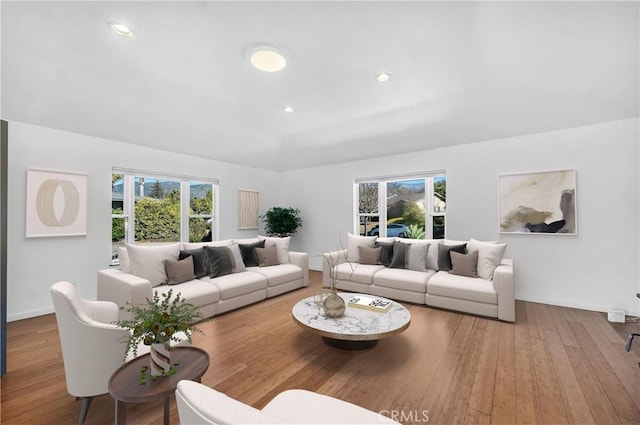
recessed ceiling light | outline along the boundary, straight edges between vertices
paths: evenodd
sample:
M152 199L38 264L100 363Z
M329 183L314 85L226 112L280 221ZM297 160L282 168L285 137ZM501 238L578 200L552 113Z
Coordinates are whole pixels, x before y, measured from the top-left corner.
M379 82L384 82L388 81L391 77L391 74L387 73L381 73L376 76L376 80Z
M295 109L291 106L284 106L282 109L283 112L286 113L291 113L295 111Z
M254 67L265 72L276 72L281 70L286 67L287 63L286 54L281 50L272 46L260 46L250 50L249 55L249 60Z
M122 23L116 22L110 21L112 22L108 22L108 25L111 30L118 35L122 37L128 38L132 38L134 34L134 33L133 29Z

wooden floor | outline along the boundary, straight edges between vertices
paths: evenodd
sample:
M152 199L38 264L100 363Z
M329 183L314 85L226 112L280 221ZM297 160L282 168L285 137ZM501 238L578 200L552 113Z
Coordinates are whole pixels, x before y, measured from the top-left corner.
M513 324L405 303L414 317L408 330L364 352L343 352L325 345L320 338L301 329L290 319L291 308L299 299L314 294L322 277L318 272L311 272L311 286L215 318L201 325L204 335L195 335L194 344L207 350L211 356L211 364L202 382L260 409L277 393L289 388L303 388L343 399L395 418L403 423L480 424L640 424L640 339L630 354L624 351L624 336L631 331L640 332L640 323L611 325L601 313L517 301L517 323ZM54 315L49 315L11 323L8 327L8 375L1 380L1 424L76 424L81 404L66 392L62 359ZM129 424L159 424L162 419L162 403L129 405ZM87 424L112 424L114 420L114 401L108 395L96 398L90 409ZM177 410L172 399L172 424L178 424Z

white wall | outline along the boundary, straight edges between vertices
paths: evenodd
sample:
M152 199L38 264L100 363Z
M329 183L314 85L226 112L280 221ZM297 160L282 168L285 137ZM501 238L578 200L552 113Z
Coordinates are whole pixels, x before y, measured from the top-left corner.
M499 240L508 243L507 256L515 260L516 295L518 299L604 311L613 308L622 308L629 314L640 314L640 309L635 294L639 289L639 177L638 118L590 126L341 164L287 172L281 175L281 204L300 208L304 226L295 237L296 248L311 253L311 268L321 270L321 249L333 249L346 242L346 233L353 230L353 182L356 178L445 169L447 174L447 237L453 239ZM544 171L558 169L577 169L577 184L578 236L526 235L503 235L498 233L497 182L499 174Z
M260 191L260 212L276 204L274 187L278 184L277 173L183 155L16 122L9 122L8 221L8 321L53 312L48 287L58 280L68 280L76 283L82 295L89 298L96 298L96 270L107 267L110 261L111 228L111 171L113 166L192 176L215 178L220 181L220 238L256 236L256 230L237 231L237 189L251 189ZM31 167L55 170L87 173L89 184L87 237L25 238L26 170Z
M254 236L256 231L237 231L236 189L252 189L260 191L260 212L276 205L300 208L304 224L292 241L292 249L310 252L312 269L321 269L320 255L321 249L333 249L346 242L346 233L353 230L353 182L355 178L445 169L447 173L447 236L454 239L500 240L509 244L507 256L515 260L517 298L526 300L605 311L611 308L622 308L629 314L640 314L639 304L634 295L640 291L639 209L640 203L639 176L638 118L585 127L301 170L278 174L273 172L177 154L15 122L9 122L9 196L8 319L15 320L52 312L48 287L57 280L75 281L84 297L94 298L96 271L107 266L110 255L110 174L113 166L215 178L221 182L220 238ZM577 169L578 236L502 235L498 234L497 175L506 173L566 169ZM84 172L89 175L88 232L86 237L62 238L25 238L26 171L28 167Z

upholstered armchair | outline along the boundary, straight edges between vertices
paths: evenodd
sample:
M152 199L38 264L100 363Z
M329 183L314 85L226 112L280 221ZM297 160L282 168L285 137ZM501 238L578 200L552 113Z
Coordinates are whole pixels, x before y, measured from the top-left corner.
M107 301L95 301L87 300L79 296L73 283L62 281L51 286L50 290L54 306L62 350L67 390L73 396L83 399L79 422L82 425L86 418L89 407L93 397L108 393L108 381L112 373L122 365L126 347L122 341L129 331L113 324L118 318L119 308L115 303ZM145 347L141 346L138 351L138 355L144 354Z
M277 395L261 410L231 398L211 388L196 382L183 380L178 383L176 391L176 400L181 425L232 424L376 424L398 424L381 413L377 413L351 403L324 395L305 390L295 389L283 391Z

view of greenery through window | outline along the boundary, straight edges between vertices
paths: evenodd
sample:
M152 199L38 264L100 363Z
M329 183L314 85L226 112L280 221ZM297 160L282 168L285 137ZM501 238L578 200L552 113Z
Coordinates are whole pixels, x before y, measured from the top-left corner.
M112 257L117 257L117 248L126 242L151 243L184 241L195 242L212 240L213 228L213 183L191 182L151 177L131 176L113 173L112 178ZM181 237L182 222L188 230L188 237ZM133 179L132 190L127 190L126 179ZM182 195L189 198L188 208L183 207ZM128 214L128 204L133 202L133 210ZM129 235L131 219L133 222L133 234Z
M390 180L357 183L359 235L418 238L416 239L431 238L441 239L445 237L446 189L446 176L437 176L436 177L416 178L404 180Z

